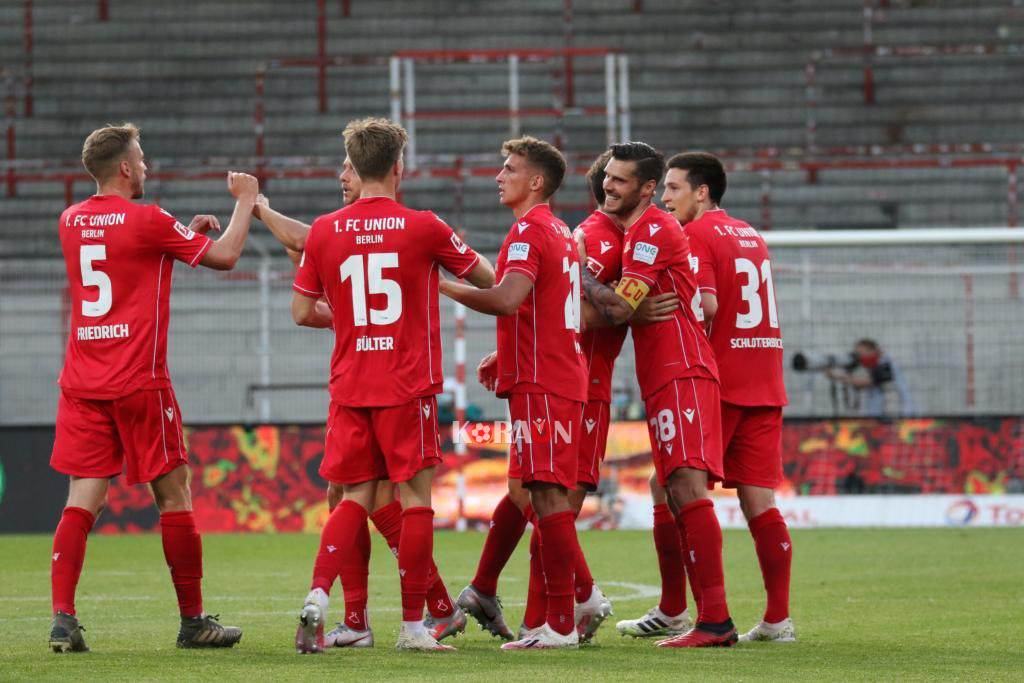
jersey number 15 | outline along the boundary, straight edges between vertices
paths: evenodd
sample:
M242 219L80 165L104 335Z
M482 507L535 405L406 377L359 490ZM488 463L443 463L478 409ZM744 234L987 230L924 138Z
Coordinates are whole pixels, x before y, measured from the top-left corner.
M398 254L393 252L365 254L366 262L364 267L364 255L358 254L351 255L340 265L340 278L343 283L347 278L352 280L352 300L353 322L355 326L376 325L386 325L396 322L402 314L402 292L399 282L384 277L382 270L399 267ZM381 294L387 299L384 309L369 308L369 316L367 301L368 295Z

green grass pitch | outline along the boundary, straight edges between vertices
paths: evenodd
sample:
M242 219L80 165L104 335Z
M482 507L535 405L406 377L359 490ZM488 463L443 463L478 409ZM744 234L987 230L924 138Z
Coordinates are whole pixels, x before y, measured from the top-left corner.
M394 559L375 535L370 606L377 644L374 650L335 650L320 656L297 656L292 647L296 615L305 594L317 539L309 535L212 535L205 538L205 600L207 609L246 629L241 645L226 651L182 651L173 647L178 618L158 535L91 537L77 606L92 653L56 656L46 646L49 622L48 536L0 536L0 680L326 680L515 680L519 681L662 680L1024 680L1024 530L819 530L794 533L793 613L801 642L790 645L754 644L723 650L661 651L648 640L621 639L612 628L615 619L638 617L656 602L658 579L650 532L591 532L580 535L596 578L614 602L615 615L597 636L597 645L576 651L507 653L471 622L467 635L453 640L460 651L448 654L398 653L392 649L399 621L398 582ZM733 615L741 629L749 628L760 615L764 600L751 540L745 532L726 532L727 586ZM483 542L482 534L438 533L435 556L454 596L469 579ZM526 538L499 584L510 625L519 624L526 585ZM336 588L330 618L340 613L341 590Z

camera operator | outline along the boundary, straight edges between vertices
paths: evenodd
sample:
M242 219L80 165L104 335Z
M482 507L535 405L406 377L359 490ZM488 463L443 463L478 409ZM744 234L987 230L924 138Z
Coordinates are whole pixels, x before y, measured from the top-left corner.
M908 415L914 411L908 390L900 372L890 357L884 353L876 341L865 338L856 342L848 363L827 368L824 373L832 380L856 389L859 395L861 412L864 416L879 417L886 415L886 391L890 386L896 390L899 402L899 415Z

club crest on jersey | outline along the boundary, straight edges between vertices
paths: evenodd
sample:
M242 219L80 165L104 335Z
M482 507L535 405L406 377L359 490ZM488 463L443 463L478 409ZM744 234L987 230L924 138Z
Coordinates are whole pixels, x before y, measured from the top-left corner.
M659 225L659 224L653 223L649 225L650 235L653 236L660 230L662 226Z
M521 234L531 225L526 221L521 221L516 224L519 234Z
M454 233L451 234L450 240L454 248L461 254L465 254L468 250L468 246Z
M604 265L593 257L588 257L586 267L595 277L599 277L604 268Z
M659 247L645 242L639 242L634 246L633 253L633 257L634 261L638 261L649 265L653 265L657 257L659 251Z
M194 232L179 222L176 221L173 228L187 240L192 240L195 236L195 232Z
M600 243L600 254L604 254L613 248L612 242L603 241L603 239Z
M530 243L516 242L509 245L507 261L526 261L529 255Z

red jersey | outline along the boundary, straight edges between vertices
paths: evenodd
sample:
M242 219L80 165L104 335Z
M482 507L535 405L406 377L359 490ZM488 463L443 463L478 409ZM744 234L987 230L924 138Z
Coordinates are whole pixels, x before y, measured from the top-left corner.
M443 266L457 277L464 277L476 264L480 257L457 237L451 228L431 212L412 210L387 197L363 198L337 211L319 217L313 222L293 285L294 291L312 298L325 297L332 310L336 340L332 355L329 388L332 401L348 407L382 407L402 404L414 399L439 393L443 383L438 294L438 267Z
M504 398L513 393L539 393L552 394L576 401L585 402L587 369L579 342L581 272L577 249L567 226L552 214L547 203L532 208L512 226L500 250L497 262L496 277L499 282L507 273L516 272L529 278L535 284L515 314L497 317L497 395Z
M64 365L58 381L64 392L78 398L106 400L123 397L142 389L169 388L170 382L166 358L172 270L176 259L195 267L212 244L209 238L196 234L158 206L138 204L114 195L97 195L64 210L59 220L59 233L67 271L70 306L70 329Z
M699 308L695 272L691 264L690 249L686 235L674 217L652 205L628 230L624 246L622 282L631 277L643 283L651 296L673 291L683 304L672 314L672 320L646 325L631 325L634 342L637 375L643 398L647 398L673 379L696 377L718 380L718 375L714 355L704 330ZM698 301L697 309L691 304Z
M584 234L587 256L586 267L599 282L606 284L619 279L621 273L624 233L609 215L597 209L576 228ZM627 331L626 325L614 326L583 331L581 345L589 368L588 399L610 402L612 378L615 361L620 353Z
M783 350L768 248L758 232L745 222L731 217L721 208L706 213L685 227L698 268L697 280L700 290L716 294L719 305L709 335L719 368L722 400L732 404L748 406L782 406L788 403L783 380Z

